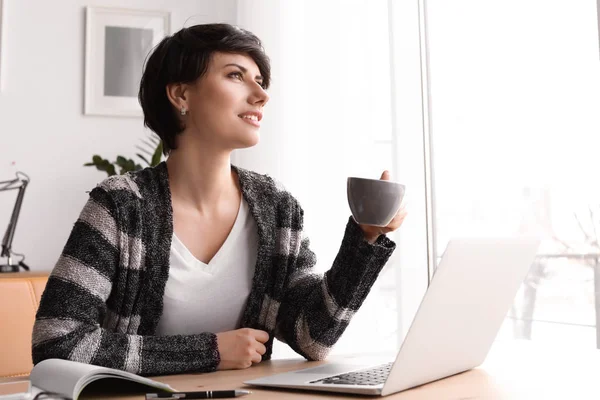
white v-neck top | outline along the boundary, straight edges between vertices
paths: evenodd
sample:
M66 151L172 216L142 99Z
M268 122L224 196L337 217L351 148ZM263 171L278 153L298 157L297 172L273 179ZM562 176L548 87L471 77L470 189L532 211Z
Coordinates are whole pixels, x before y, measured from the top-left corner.
M157 327L156 335L195 334L205 332L217 333L237 329L239 325L251 288L257 255L258 235L256 224L250 212L246 201L242 199L238 213L231 231L222 246L208 264L198 260L173 233L170 253L170 267L163 300L164 304L163 311Z

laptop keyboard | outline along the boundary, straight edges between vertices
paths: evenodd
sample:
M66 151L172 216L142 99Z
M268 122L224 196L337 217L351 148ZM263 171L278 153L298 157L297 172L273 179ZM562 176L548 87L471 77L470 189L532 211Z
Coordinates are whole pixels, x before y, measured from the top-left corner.
M309 383L333 384L356 385L364 385L371 386L383 384L390 372L393 362L371 368L337 375L324 378L319 380L312 381Z

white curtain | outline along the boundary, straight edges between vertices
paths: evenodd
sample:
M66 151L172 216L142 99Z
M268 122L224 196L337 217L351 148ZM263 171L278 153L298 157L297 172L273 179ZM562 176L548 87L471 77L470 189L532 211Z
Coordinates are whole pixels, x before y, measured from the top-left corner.
M392 170L392 144L389 43L387 1L343 1L339 0L279 1L240 0L238 4L238 24L260 36L272 61L271 103L266 108L260 144L252 149L240 151L234 156L233 163L277 177L299 199L305 210L306 229L318 258L319 271L328 270L337 252L350 211L346 199L346 177L351 176L378 178L384 169ZM390 262L363 306L334 350L339 353L386 350L394 347L397 342L395 271ZM277 346L275 355L289 355L284 346ZM368 348L351 344L368 341L373 345Z

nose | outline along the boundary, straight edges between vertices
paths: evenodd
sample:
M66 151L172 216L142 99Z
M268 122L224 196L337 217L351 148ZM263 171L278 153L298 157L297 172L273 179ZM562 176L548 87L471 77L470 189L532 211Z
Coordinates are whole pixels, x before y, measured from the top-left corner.
M270 97L264 88L257 83L255 83L252 91L250 95L248 100L250 104L255 105L259 105L263 106L266 105L270 98Z

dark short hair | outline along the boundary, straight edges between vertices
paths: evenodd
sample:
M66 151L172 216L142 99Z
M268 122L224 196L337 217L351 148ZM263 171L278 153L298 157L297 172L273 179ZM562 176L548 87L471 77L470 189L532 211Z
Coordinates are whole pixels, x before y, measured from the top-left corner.
M270 82L270 61L263 48L260 39L251 32L229 24L220 23L197 25L182 29L171 36L167 36L154 48L146 62L140 84L138 99L144 112L144 125L153 131L162 139L164 155L177 147L176 142L176 136L184 130L176 111L169 100L166 93L166 85L174 83L189 83L195 81L206 73L213 53L218 52L241 54L246 54L252 58L257 65L263 78L263 87L268 89Z

